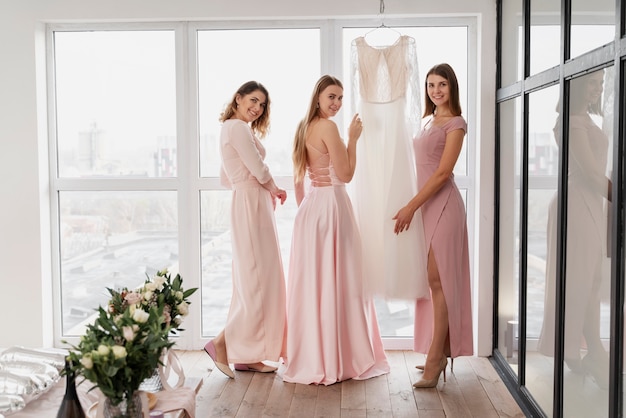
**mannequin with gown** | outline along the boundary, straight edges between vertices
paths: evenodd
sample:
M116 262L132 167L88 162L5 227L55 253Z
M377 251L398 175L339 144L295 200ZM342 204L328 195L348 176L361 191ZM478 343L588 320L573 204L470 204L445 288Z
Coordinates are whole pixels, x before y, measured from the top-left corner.
M363 120L363 133L357 147L357 165L353 180L352 199L362 239L362 251L364 263L364 282L371 292L387 298L410 299L429 298L429 291L426 272L427 261L421 210L417 211L409 233L395 235L393 218L397 210L416 194L416 178L411 141L420 128L421 115L419 102L420 92L415 39L409 36L399 34L395 42L384 46L373 46L368 35L352 40L351 53L352 106Z

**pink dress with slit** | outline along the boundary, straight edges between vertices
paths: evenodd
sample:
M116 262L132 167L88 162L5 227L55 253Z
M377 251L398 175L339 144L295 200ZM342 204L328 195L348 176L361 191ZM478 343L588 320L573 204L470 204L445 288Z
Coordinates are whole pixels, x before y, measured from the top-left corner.
M424 225L426 247L434 253L448 310L451 357L473 355L473 340L471 302L471 287L467 228L465 206L452 174L442 188L421 207ZM431 121L427 123L418 137L414 139L414 147L419 190L425 183L438 167L444 150L447 133L459 129L466 131L466 121L460 116L455 116L442 126L433 126ZM421 353L427 353L432 340L433 328L433 316L432 301L428 299L421 299L416 301L414 340L414 350Z
M364 295L362 275L361 241L352 206L344 184L336 177L329 155L307 145L307 151L310 157L309 176L312 185L298 209L294 224L288 280L287 299L288 324L287 339L287 358L284 367L279 371L285 382L328 385L348 379L364 379L390 372L380 335L373 301Z

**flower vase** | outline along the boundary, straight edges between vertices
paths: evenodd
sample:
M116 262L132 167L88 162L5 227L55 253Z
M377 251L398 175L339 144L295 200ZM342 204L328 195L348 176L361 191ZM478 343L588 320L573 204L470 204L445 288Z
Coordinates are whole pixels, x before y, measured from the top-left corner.
M145 392L155 393L160 391L164 389L162 380L163 370L163 365L167 358L169 350L164 349L159 359L159 363L150 376L142 381L138 389Z
M160 363L154 371L151 376L142 381L139 387L140 391L155 393L164 390L173 390L183 386L185 379L184 371L181 363L174 350L169 350L165 349L160 359Z
M103 408L103 418L142 418L143 416L141 396L139 392L135 390L130 397L127 395L119 404L115 405L112 403L110 398L105 398Z
M142 381L139 387L139 390L147 392L155 393L160 391L164 389L161 377L160 368L163 367L159 365L154 370L151 376Z

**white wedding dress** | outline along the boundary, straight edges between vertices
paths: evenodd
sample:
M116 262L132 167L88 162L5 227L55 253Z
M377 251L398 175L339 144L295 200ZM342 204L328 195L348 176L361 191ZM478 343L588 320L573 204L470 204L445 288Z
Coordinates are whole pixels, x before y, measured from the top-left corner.
M364 267L364 280L370 291L387 298L410 299L430 297L426 271L427 261L421 210L417 211L408 231L395 235L393 217L416 193L417 183L411 141L420 128L420 90L414 37L400 36L392 45L380 47L370 45L364 37L353 39L351 47L351 72L353 108L361 115L364 128L357 146L357 165L352 184L352 198L362 239Z

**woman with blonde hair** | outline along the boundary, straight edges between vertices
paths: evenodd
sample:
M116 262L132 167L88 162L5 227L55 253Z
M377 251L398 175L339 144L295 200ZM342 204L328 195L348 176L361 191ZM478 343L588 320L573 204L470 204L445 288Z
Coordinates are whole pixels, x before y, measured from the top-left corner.
M343 141L335 123L329 119L338 113L342 105L343 89L341 82L334 77L325 74L316 83L306 117L300 122L295 136L293 155L296 198L298 209L294 223L289 272L287 308L288 315L287 356L283 377L286 382L328 385L348 379L364 379L387 373L389 369L379 332L373 301L363 293L361 242L351 203L344 185L353 178L356 162L356 144L362 130L362 123L357 114L353 116L349 129L347 146ZM307 172L310 182L309 191L305 190L305 176Z

